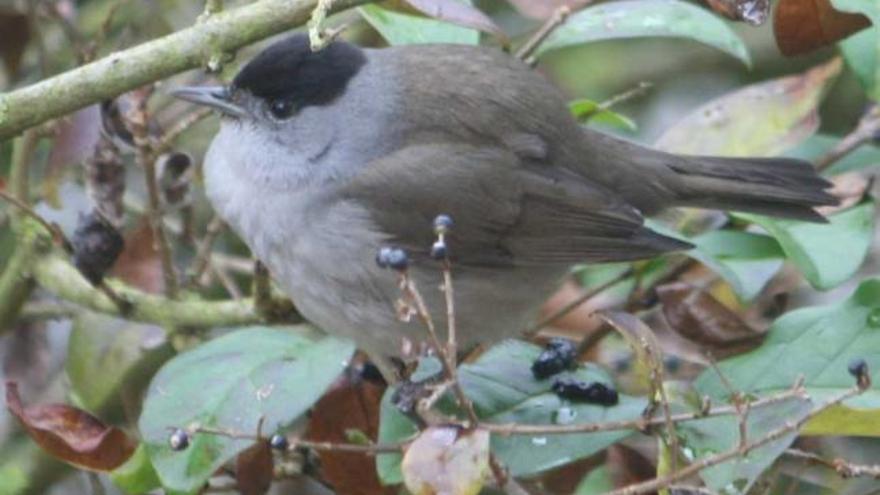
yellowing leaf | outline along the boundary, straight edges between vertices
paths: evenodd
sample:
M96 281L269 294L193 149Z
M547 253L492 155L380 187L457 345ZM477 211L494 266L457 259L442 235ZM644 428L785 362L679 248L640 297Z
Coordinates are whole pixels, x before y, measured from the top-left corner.
M465 431L455 427L430 427L421 433L406 451L401 467L406 488L414 495L477 495L482 488L489 473L489 433L484 430Z
M819 121L817 109L827 90L840 72L843 64L839 58L835 58L800 75L786 77L749 86L714 100L697 109L662 135L655 145L660 149L681 154L735 156L775 156L801 143L818 129Z

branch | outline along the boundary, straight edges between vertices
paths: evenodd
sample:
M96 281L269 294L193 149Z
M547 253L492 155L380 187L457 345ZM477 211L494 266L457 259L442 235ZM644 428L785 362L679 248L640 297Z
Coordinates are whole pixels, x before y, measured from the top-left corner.
M604 495L634 495L650 493L669 486L676 482L697 474L702 470L745 455L749 452L797 431L805 424L819 414L831 407L860 394L865 391L861 387L855 386L832 399L817 406L804 416L796 421L790 421L760 438L743 445L737 445L726 451L705 457L694 463L674 473L647 481L630 485L607 493Z
M197 299L189 299L173 300L137 290L116 281L107 282L118 295L130 304L130 309L126 313L104 293L90 284L82 276L69 262L56 254L49 254L35 261L32 270L32 275L39 285L64 300L87 308L94 311L111 315L122 316L132 321L152 323L168 328L193 326L198 327L228 326L266 323L266 321L254 308L252 301L248 299L237 301L208 301Z
M251 4L212 15L205 21L194 26L113 54L91 63L9 93L0 94L0 140L14 136L25 129L150 83L206 64L211 54L234 51L249 44L297 26L305 24L316 4L316 0L259 0ZM336 12L362 4L368 0L335 0L330 12Z

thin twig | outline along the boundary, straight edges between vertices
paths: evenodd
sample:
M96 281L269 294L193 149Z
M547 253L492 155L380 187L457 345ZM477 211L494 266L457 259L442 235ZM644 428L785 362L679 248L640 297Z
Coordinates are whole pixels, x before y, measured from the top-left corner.
M154 152L157 156L166 152L170 149L177 138L196 124L212 114L212 109L205 107L188 113L179 120L159 137L153 146Z
M162 217L161 199L157 179L155 156L152 150L148 133L148 118L146 110L146 103L148 96L142 95L126 117L125 122L134 139L137 163L143 170L148 193L148 203L147 214L150 226L152 230L155 246L159 253L165 285L165 290L168 296L173 299L177 297L178 289L178 281L173 262L170 244L165 233Z
M826 459L814 453L792 448L786 450L784 454L788 456L805 460L823 465L834 470L839 475L844 478L857 477L866 477L880 479L880 465L865 465L853 463L840 458L830 459Z
M704 418L737 414L737 408L733 406L724 406L705 411L673 414L668 417L643 418L595 423L569 424L563 425L531 425L515 423L504 424L481 422L478 427L500 435L537 435L583 433L625 430L642 430L654 426L663 426L669 421L676 423L699 420ZM752 407L762 407L793 398L799 398L804 397L805 393L802 388L788 390L769 397L753 401Z
M585 292L580 296L530 328L526 330L526 334L532 334L554 323L578 307L599 294L623 281L633 275L634 271L630 268L613 278Z
M451 381L454 394L458 403L465 411L470 422L470 427L476 426L479 421L472 404L465 394L459 383L457 375L457 369L445 346L441 343L436 331L433 321L425 303L413 280L405 270L400 277L400 287L403 292L414 304L418 316L427 330L431 344L440 358L445 376Z
M188 278L189 284L196 284L211 264L211 251L215 240L223 230L224 222L217 214L208 223L204 237L199 245L197 253L192 265Z
M797 421L788 421L784 425L749 443L744 446L737 445L726 451L705 457L674 473L643 482L634 484L607 493L604 495L633 495L650 493L669 486L676 482L694 475L707 468L717 465L745 454L797 431L810 420L827 409L862 393L864 389L853 387L834 398L816 407Z
M70 243L63 232L57 224L49 222L30 207L26 203L5 191L0 188L0 198L1 198L17 208L23 213L35 220L45 228L53 237L60 244L69 250Z
M563 24L571 13L571 9L566 5L562 5L555 10L550 18L539 28L537 32L524 43L515 53L515 57L533 66L533 61L530 59L534 53L553 31Z
M320 451L327 451L361 453L372 455L383 453L401 453L409 443L408 441L392 444L363 444L341 443L308 441L296 438L289 441L288 451L294 451L299 448L307 448ZM265 439L260 435L216 427L196 426L188 430L193 434L211 434L231 438L257 441Z
M818 159L816 160L815 167L820 172L826 170L836 162L870 141L880 134L880 106L876 105L872 105L860 120L856 128L837 143L834 148Z
M651 82L643 81L636 84L638 85L599 103L594 113L600 111L607 110L614 106L634 98L642 96L650 89L654 86Z

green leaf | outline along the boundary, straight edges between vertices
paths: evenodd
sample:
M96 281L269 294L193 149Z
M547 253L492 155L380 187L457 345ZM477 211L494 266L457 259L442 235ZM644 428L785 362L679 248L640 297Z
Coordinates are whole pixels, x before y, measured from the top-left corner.
M623 0L603 4L581 10L573 14L547 38L537 51L538 56L548 51L577 44L610 39L645 37L675 37L691 39L720 49L739 59L746 65L752 64L744 42L725 22L707 10L688 3L676 0Z
M840 72L842 64L838 58L816 67L802 74L794 75L750 85L711 101L692 112L665 132L655 143L657 147L666 151L682 154L732 156L776 156L801 143L815 132L819 125L818 107L827 91Z
M797 430L759 448L753 450L743 457L739 457L700 471L700 476L711 490L726 493L746 493L756 480L791 444L797 436ZM732 449L738 445L740 440L740 427L738 418L734 415L713 417L681 423L676 427L686 456L694 460ZM768 404L750 409L746 421L746 440L751 441L764 437L772 431L785 426L786 423L800 420L813 408L810 400L799 398L791 398L780 402Z
M742 300L749 301L756 297L773 276L777 273L783 264L784 254L777 241L771 236L733 230L717 230L686 240L696 245L695 249L691 250L687 254L707 266L726 280Z
M255 434L260 418L264 418L263 432L272 432L291 423L319 398L345 367L354 349L350 342L328 337L316 341L303 336L308 326L289 329L264 328L260 327L241 329L206 343L169 361L154 378L149 388L139 426L148 454L165 488L172 491L191 493L199 489L215 470L250 445L251 441L208 434L195 434L188 449L175 453L168 446L169 427L187 427L194 424Z
M401 45L435 43L451 43L475 45L479 43L480 35L478 31L437 20L393 11L374 5L366 5L358 9L362 17L391 45Z
M880 164L880 148L870 144L863 144L836 162L828 171L832 175L845 172L859 170ZM818 134L810 137L798 146L785 153L788 156L812 161L822 156L836 146L842 138L838 136L833 136L822 134Z
M647 403L647 399L621 395L618 404L612 407L574 403L561 399L550 390L554 379L537 380L532 376L531 365L542 350L538 347L524 342L511 340L500 343L485 353L474 363L462 365L459 371L459 378L466 395L472 400L478 416L488 422L504 424L515 422L521 424L573 424L635 419L639 418ZM608 432L558 435L527 435L493 436L492 451L514 476L528 476L587 457L630 435L635 431L612 431ZM387 393L382 408L379 436L381 442L394 442L410 436L415 431L413 425L391 405ZM400 482L399 456L383 455L377 461L379 476L384 483ZM575 371L556 376L573 376L579 380L612 384L610 377L596 365L588 364Z
M854 379L847 371L848 364L855 358L865 358L875 382L880 378L880 278L865 280L850 298L837 304L801 309L786 314L773 324L761 346L751 352L728 359L719 363L720 372L730 381L735 389L759 395L770 395L789 389L803 374L806 390L817 404L854 386ZM725 393L726 388L715 371L710 369L704 372L694 383L700 392L720 399ZM870 411L875 417L880 413L880 390L872 389L844 403L849 409ZM880 435L880 431L869 424L848 425L847 432L857 428L865 435ZM829 428L828 433L837 434L835 430Z
M569 109L578 121L585 123L604 125L633 132L637 130L637 125L630 118L615 112L608 109L601 108L599 103L588 99L578 99L569 103Z
M829 224L820 224L789 220L782 220L751 214L737 214L737 216L761 226L778 241L784 251L814 288L825 290L834 288L847 280L857 272L867 255L873 236L873 224L874 204L871 199L859 205L828 217Z
M133 495L137 495L149 492L160 487L160 481L150 461L143 444L141 443L127 462L110 473L110 478L117 487L125 493Z
M870 99L880 102L880 27L880 6L875 0L832 0L832 5L838 10L851 13L861 13L870 18L873 26L844 40L839 43L842 52L848 64L855 73Z
M591 470L579 483L575 491L575 495L600 495L611 491L615 488L614 483L608 468L603 465Z
M72 331L68 343L68 357L66 361L66 369L73 390L82 407L91 411L107 411L111 406L120 404L119 390L131 392L145 388L148 380L162 364L174 355L174 351L165 339L164 330L154 325L140 324L91 312L83 312L74 319Z

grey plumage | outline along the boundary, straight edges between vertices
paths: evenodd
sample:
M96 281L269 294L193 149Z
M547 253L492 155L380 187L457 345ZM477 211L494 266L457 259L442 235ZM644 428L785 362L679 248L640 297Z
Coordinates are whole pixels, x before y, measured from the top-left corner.
M292 86L289 94L275 81L268 99L242 82L233 86L228 102L242 109L225 120L206 157L206 190L216 209L268 267L305 316L329 332L350 337L375 354L394 354L404 337L415 341L425 337L417 325L398 322L392 305L399 295L394 275L378 268L372 260L379 246L393 244L406 248L414 259L412 272L441 328L445 318L438 263L427 256L434 238L430 221L442 212L456 219L448 248L454 263L458 313L463 345L509 337L524 329L544 299L574 263L635 260L690 246L645 228L642 215L679 205L732 209L821 222L812 207L836 202L824 189L830 186L805 163L786 159L739 159L675 156L582 128L569 114L562 94L537 72L495 49L447 45L415 46L363 51L348 46L322 74L321 55L310 54L304 37L292 37L273 48L275 56L258 58L243 70L253 82L275 77L296 78L299 67L308 67L311 75L325 81L330 72L345 74L345 81L314 93L305 79ZM288 98L297 108L290 119L272 117L273 100ZM320 100L303 100L302 94L320 94ZM276 54L289 52L281 65Z

